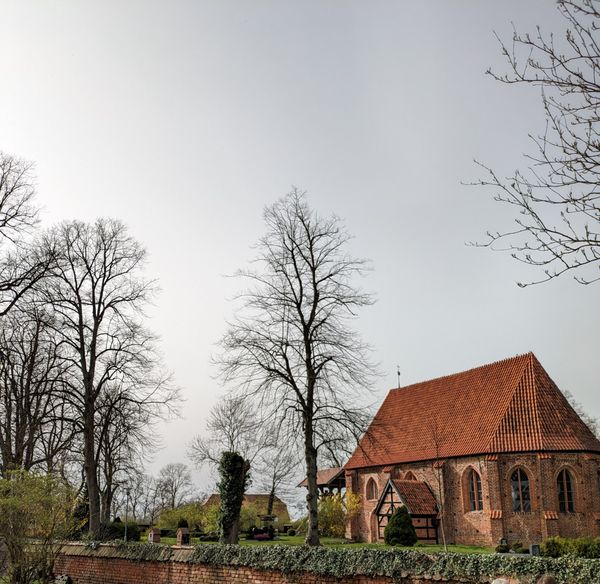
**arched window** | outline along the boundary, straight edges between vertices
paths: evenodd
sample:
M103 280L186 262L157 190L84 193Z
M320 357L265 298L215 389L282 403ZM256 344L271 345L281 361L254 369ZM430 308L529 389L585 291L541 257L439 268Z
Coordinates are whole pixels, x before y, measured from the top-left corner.
M376 484L373 478L370 478L367 484L366 491L366 499L369 500L373 500L377 499L378 495L378 489Z
M467 477L468 485L467 483L469 502L469 511L479 511L483 509L483 501L481 479L478 473L474 469L470 469Z
M519 468L512 473L511 480L511 490L513 511L520 512L531 512L531 497L530 493L529 480L528 476L524 470Z
M404 479L405 480L416 481L416 478L412 471L408 471L405 476Z
M571 474L567 469L563 469L558 475L557 480L557 486L559 506L559 511L565 513L570 513L575 512L573 492L573 482Z

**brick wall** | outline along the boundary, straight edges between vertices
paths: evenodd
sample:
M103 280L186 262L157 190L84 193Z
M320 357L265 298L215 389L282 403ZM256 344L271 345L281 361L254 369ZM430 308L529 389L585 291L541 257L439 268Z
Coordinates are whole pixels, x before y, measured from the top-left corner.
M494 546L505 536L510 542L520 541L525 545L539 542L547 537L558 535L569 537L600 536L600 457L596 454L559 452L550 454L546 453L501 454L490 456L456 458L445 460L442 469L442 491L444 495L444 525L447 543ZM430 461L398 465L393 468L374 467L347 472L347 489L357 492L363 497L363 507L359 516L347 530L347 536L364 541L376 541L376 532L373 512L378 500L366 500L366 485L370 479L375 480L380 495L389 478L404 478L409 471L418 480L426 482L439 502L436 471ZM526 471L530 481L532 512L518 513L512 511L510 476L518 466ZM564 468L568 469L574 481L575 513L559 513L556 479L559 472ZM483 511L469 511L465 479L470 468L474 468L482 478Z
M64 547L55 564L55 574L59 575L68 574L76 584L392 584L394 580L387 577L376 577L356 576L345 578L328 577L306 572L295 574L289 574L243 567L206 565L185 562L194 548L174 548L172 559L165 561L131 560L121 558L113 546L103 545L94 551L81 545L70 544ZM406 577L395 581L401 584L430 584L431 580L418 579ZM447 584L459 584L457 581L435 579L439 582Z

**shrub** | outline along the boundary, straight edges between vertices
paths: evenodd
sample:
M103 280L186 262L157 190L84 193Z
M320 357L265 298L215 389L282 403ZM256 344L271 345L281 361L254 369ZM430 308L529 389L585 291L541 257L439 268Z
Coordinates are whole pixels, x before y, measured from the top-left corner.
M104 541L123 540L125 536L125 523L114 520L116 521L101 524L100 531L98 537L98 541ZM127 537L128 541L140 541L141 532L137 524L128 522L127 525Z
M418 540L414 527L407 509L404 505L395 510L384 530L384 540L386 544L391 545L413 546Z
M543 556L556 558L564 556L570 556L582 558L596 559L600 558L600 537L592 538L564 538L559 536L546 539L542 544L541 551Z
M243 505L240 510L240 531L247 531L254 527L258 526L259 520L259 510L257 505L253 503L254 504Z
M198 503L189 503L173 509L166 509L160 512L157 522L157 526L162 529L163 528L174 530L182 526L180 523L186 521L188 529L191 526L206 529L204 523L204 508Z
M516 553L523 553L523 546L521 542L514 542L510 547L511 550Z
M334 537L344 537L347 523L355 517L360 510L360 496L351 492L347 492L344 499L340 494L334 494L322 497L319 503L319 525L322 535Z
M9 562L7 573L8 581L25 584L35 581L42 583L49 582L53 569L54 560L59 550L56 541L69 537L80 524L71 515L76 502L74 490L65 482L54 476L24 471L8 472L5 478L0 479L0 539ZM30 538L37 540L35 545L30 545Z
M499 544L495 549L496 553L508 553L510 550L510 546L507 544Z
M296 534L296 530L293 528L289 528L287 532L287 535L291 536L295 536Z

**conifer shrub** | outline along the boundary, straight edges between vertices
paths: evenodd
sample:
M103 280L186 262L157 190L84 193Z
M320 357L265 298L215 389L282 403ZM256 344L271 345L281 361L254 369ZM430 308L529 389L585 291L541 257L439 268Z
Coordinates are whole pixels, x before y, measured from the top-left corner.
M386 544L391 545L413 546L418 540L414 527L407 509L404 505L395 510L384 530L384 540Z

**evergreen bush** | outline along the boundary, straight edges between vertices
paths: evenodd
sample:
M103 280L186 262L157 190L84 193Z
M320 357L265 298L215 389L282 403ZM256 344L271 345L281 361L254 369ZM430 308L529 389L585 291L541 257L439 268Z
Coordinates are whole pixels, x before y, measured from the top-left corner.
M391 545L413 546L418 540L411 518L406 507L402 506L395 510L384 530L384 540L386 544Z
M249 478L248 473L249 466L242 456L235 452L224 452L219 463L219 471L220 479L218 486L220 496L219 525L220 538L221 543L238 543L240 513L246 487Z

